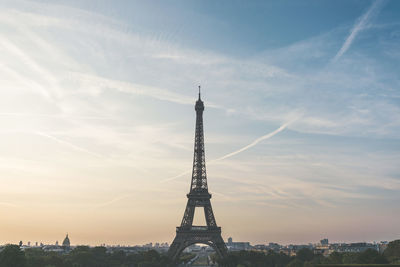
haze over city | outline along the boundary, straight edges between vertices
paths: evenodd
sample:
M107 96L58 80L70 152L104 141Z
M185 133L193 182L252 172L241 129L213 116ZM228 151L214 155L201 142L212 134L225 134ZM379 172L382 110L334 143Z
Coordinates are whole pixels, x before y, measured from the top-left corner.
M276 242L283 244L314 243L327 236L333 242L381 241L399 239L400 211L400 92L400 1L62 1L35 1L1 0L0 6L0 244L17 243L21 240L48 243L61 242L68 232L73 244L114 244L129 245L172 241L183 214L191 177L195 120L194 104L197 98L197 86L201 85L204 104L204 126L207 175L216 221L222 228L222 237L254 243ZM204 219L197 215L194 222L201 224Z

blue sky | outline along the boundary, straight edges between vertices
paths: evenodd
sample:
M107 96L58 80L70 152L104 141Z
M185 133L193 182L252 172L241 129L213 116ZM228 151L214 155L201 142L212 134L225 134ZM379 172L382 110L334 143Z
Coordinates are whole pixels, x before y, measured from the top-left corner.
M400 142L400 74L400 3L395 1L170 1L32 1L0 1L0 122L3 126L0 135L0 179L3 185L0 191L0 213L8 215L0 224L0 229L8 229L0 243L22 240L53 242L69 232L73 243L102 244L136 244L154 241L170 242L183 213L190 181L195 118L194 105L199 83L203 89L207 170L217 222L223 227L223 236L252 242L309 243L327 237L333 241L353 241L390 240L399 238Z

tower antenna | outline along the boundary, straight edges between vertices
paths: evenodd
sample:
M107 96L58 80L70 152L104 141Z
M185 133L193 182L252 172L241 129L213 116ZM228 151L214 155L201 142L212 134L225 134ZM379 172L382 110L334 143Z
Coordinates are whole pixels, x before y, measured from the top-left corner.
M198 95L199 93L199 98L200 100L201 92L201 86L199 85L198 87L199 91Z

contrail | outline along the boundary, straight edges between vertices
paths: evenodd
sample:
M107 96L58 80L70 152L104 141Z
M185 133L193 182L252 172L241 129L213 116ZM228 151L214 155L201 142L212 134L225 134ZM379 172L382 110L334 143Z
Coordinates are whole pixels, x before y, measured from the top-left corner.
M208 163L210 164L228 158L229 158L242 152L256 145L260 142L264 140L268 139L274 136L285 129L290 123L286 123L284 124L274 131L270 133L265 135L258 138L248 145L240 149L223 156L219 158L213 160Z
M78 151L87 153L93 156L98 157L102 157L102 155L95 153L86 149L73 144L57 138L53 136L46 134L42 132L36 131L38 132L33 132L36 134L43 137L46 137L64 145L68 146Z
M229 158L242 152L256 145L260 142L264 140L268 139L274 136L285 129L288 125L292 123L294 121L290 121L290 122L285 123L277 129L274 131L258 138L249 144L235 151L225 155L219 158L207 162L208 165L213 164L218 161L220 161ZM187 170L187 171L173 177L163 180L161 181L163 182L167 182L173 180L174 180L185 175L190 174L191 170Z
M365 29L365 27L367 23L373 15L377 14L382 7L384 2L384 0L376 0L370 7L361 17L353 27L349 35L346 39L344 43L341 48L333 59L332 61L334 62L338 60L350 47L355 38L360 31Z

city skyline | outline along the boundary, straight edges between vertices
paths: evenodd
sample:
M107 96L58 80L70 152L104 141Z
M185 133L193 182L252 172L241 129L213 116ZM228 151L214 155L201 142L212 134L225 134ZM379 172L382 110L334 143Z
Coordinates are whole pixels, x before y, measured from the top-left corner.
M228 237L225 241L224 239L225 244L239 244L240 246L249 244L246 250L250 249L251 247L256 248L261 245L266 246L275 246L277 245L283 248L287 248L293 246L297 246L301 248L303 246L314 246L337 245L376 245L383 244L385 245L394 240L376 240L366 241L350 242L338 241L332 242L327 238L325 237L320 240L316 240L312 242L304 243L296 243L290 242L286 244L279 243L275 242L267 242L254 243L244 240L236 240L232 237ZM107 243L95 244L80 244L71 242L69 238L69 234L60 239L52 242L45 243L38 241L31 241L29 240L25 241L21 240L17 243L22 247L35 247L56 246L63 247L67 236L69 244L67 247L87 246L92 247L100 246L105 247L128 247L155 248L153 247L166 249L165 252L167 251L171 244L168 242L163 242L153 241L148 243L138 244L111 244ZM209 245L200 243L196 243L187 247L198 246L205 247ZM5 246L9 244L8 242L4 244L0 244L0 246Z
M220 2L173 1L169 3L154 1L117 1L112 4L106 1L4 1L0 3L0 182L0 244L26 241L48 243L69 232L73 244L143 244L151 242L171 242L182 216L191 175L195 113L193 106L197 97L197 86L202 84L202 97L205 103L204 120L207 171L214 211L225 241L229 236L255 244L267 242L307 244L327 236L332 242L387 241L399 239L400 201L400 104L399 99L400 1L305 1L298 3L288 1ZM195 217L195 223L202 223L201 218Z

